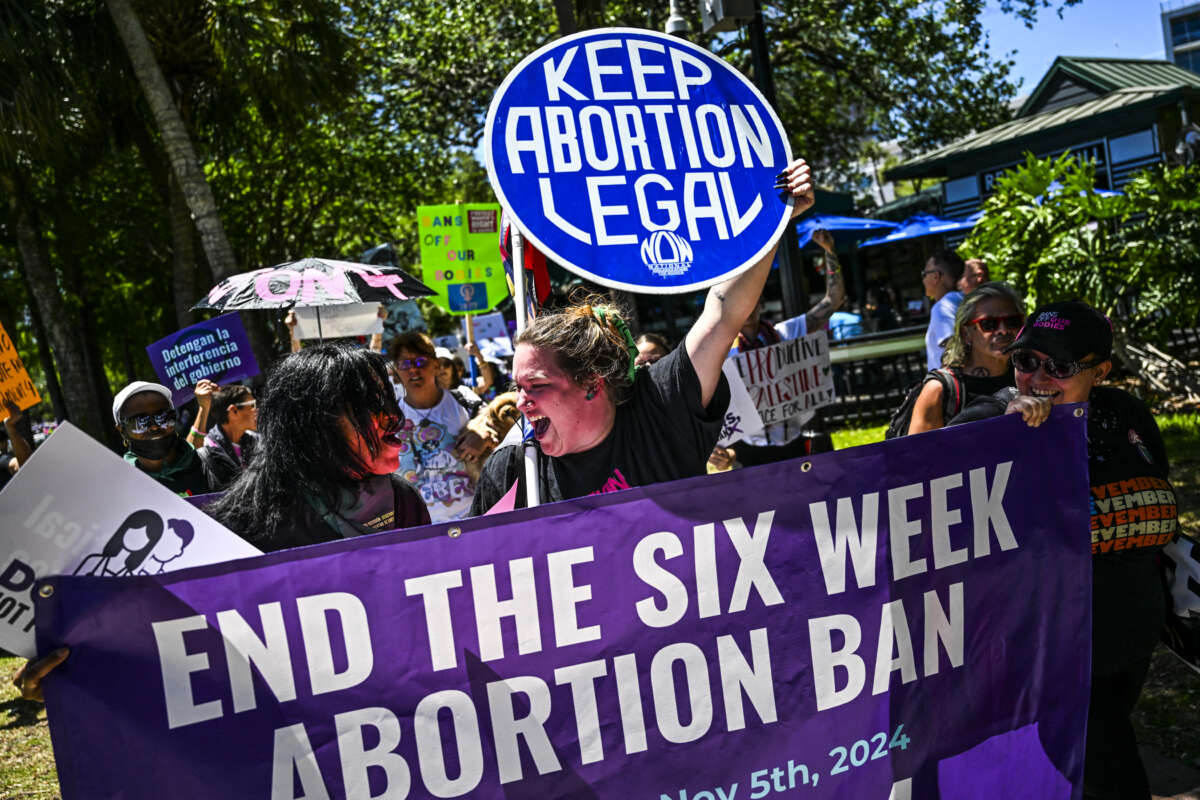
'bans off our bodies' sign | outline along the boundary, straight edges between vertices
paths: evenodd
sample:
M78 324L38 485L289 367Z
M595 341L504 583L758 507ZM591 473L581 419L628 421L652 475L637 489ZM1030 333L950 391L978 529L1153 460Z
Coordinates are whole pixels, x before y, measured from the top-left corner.
M777 116L751 83L723 60L683 40L650 31L630 29L600 29L562 38L528 56L509 75L494 96L488 115L486 152L490 179L497 196L537 247L571 271L610 287L642 293L679 293L704 288L734 275L760 260L788 222L791 200L773 189L774 178L791 160L790 148Z

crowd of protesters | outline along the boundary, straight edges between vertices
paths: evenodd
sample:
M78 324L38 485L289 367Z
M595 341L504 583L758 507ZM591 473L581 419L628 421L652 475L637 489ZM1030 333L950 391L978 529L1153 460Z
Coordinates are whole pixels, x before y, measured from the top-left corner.
M418 332L405 333L387 344L355 349L338 343L299 347L272 370L258 399L244 386L196 385L196 417L185 433L166 386L135 381L117 393L111 412L131 465L180 495L220 494L204 510L265 551L456 519L526 504L526 455L532 452L540 502L551 502L805 455L797 444L805 419L770 425L759 437L727 449L715 447L731 392L721 368L729 354L770 345L825 327L846 295L831 236L820 231L813 239L825 252L826 294L807 313L773 324L762 318L761 293L774 256L772 249L756 265L710 290L701 315L678 344L650 332L635 338L619 308L596 296L535 318L515 339L511 367L486 359L472 343L473 380L462 358ZM1102 384L1112 368L1113 335L1109 320L1081 302L1052 303L1025 314L1025 301L1009 284L988 281L987 265L938 250L921 270L922 285L933 304L926 343L929 372L917 388L900 434L917 434L990 416L1018 413L1031 427L1043 423L1053 405L1089 401L1088 450L1092 486L1150 476L1167 487L1169 466L1155 419L1134 396ZM1129 717L1146 675L1166 601L1155 561L1161 545L1147 537L1137 548L1094 554L1092 693L1088 724L1085 797L1149 797ZM784 177L799 214L814 202L808 168L801 160ZM28 667L16 680L26 697L39 697L41 677L66 656L62 649ZM19 434L20 411L10 406L5 427L14 452L0 479L30 456L31 445Z

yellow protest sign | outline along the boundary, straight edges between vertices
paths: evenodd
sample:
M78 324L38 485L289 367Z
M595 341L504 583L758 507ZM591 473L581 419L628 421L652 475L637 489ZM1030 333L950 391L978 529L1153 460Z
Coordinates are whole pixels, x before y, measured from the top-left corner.
M21 410L27 409L40 402L41 398L29 375L17 351L15 344L1 324L0 327L0 399L14 401ZM0 405L0 419L8 418L7 412Z
M418 207L422 281L439 293L428 299L452 314L480 313L492 309L509 294L498 246L498 230L501 207L495 203L445 204Z

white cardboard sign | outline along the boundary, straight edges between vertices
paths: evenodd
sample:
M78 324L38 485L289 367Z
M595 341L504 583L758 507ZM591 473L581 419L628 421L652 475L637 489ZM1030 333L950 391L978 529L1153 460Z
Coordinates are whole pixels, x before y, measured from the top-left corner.
M764 427L753 400L739 372L734 357L728 357L723 365L723 371L728 381L731 392L730 403L725 415L721 435L717 444L722 447L729 447L732 443L747 437L759 434Z
M763 423L769 425L800 416L832 402L834 394L827 335L823 329L801 337L738 353L732 358Z
M382 332L384 320L378 316L379 303L355 303L351 304L320 307L320 326L317 322L317 307L298 307L294 309L297 321L295 336L300 340L323 338L333 338L366 335Z
M59 574L104 576L147 575L257 555L260 551L69 423L62 423L0 493L0 595L0 647L27 658L36 655L31 594L35 579Z

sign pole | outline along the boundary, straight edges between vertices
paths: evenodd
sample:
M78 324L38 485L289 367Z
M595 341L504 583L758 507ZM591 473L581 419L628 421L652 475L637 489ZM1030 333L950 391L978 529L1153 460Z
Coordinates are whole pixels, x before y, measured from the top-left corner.
M526 297L526 289L524 269L524 238L519 228L514 224L511 229L513 256L513 277L514 301L516 309L516 331L518 336L528 326ZM531 508L540 505L540 489L538 479L537 448L530 439L523 443L526 495L526 505Z
M474 355L470 354L471 346L475 344L474 328L472 315L469 313L465 315L464 324L466 334L469 356L468 361L469 373L473 391L478 375L478 370L475 361Z
M318 327L318 331L319 341L323 344L323 332L321 322L320 307L316 305L315 309L316 313L316 319Z

